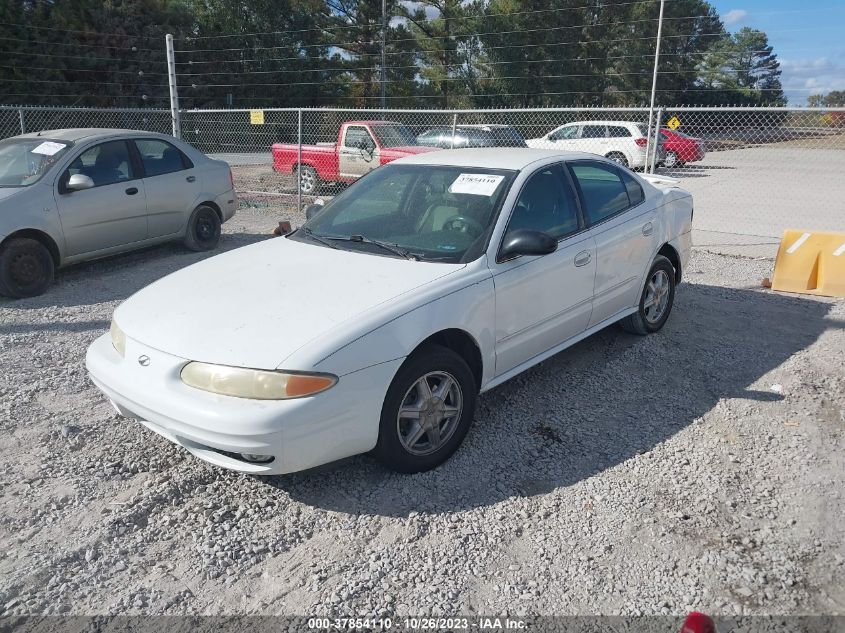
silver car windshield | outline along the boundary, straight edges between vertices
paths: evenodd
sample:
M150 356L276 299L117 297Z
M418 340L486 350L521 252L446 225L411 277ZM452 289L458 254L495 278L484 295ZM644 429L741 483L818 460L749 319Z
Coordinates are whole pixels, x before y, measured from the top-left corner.
M62 156L66 154L72 146L71 142L40 138L13 138L0 141L0 187L23 187L28 186L36 182L54 166Z
M380 255L390 255L390 251L371 242L378 241L397 247L416 259L456 263L477 257L485 246L503 200L516 172L504 170L438 165L386 165L375 170L325 205L324 209L308 220L294 238L304 240L325 238L339 248L359 250Z

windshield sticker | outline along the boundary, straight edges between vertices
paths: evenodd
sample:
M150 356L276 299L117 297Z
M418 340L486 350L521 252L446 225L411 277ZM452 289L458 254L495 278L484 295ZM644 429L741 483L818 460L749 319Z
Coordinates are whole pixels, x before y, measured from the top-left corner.
M65 148L65 144L50 141L46 141L31 150L32 153L40 154L48 156L52 156Z
M466 194L482 196L492 196L498 186L503 181L504 176L500 175L478 174L462 173L458 177L451 185L448 190L452 194Z

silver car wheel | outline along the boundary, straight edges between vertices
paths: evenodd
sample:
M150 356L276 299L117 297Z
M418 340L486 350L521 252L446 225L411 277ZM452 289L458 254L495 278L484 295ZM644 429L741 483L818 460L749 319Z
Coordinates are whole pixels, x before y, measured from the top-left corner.
M417 380L407 391L397 414L397 432L403 448L413 455L428 455L438 450L451 438L455 431L462 413L463 401L462 391L457 380L448 372L437 371L426 374Z
M659 322L666 310L668 306L670 295L670 282L668 274L665 270L656 270L648 282L646 289L646 294L643 305L645 319L652 324Z
M676 166L678 161L677 160L677 154L672 151L668 151L664 160L664 166L668 168L672 168Z

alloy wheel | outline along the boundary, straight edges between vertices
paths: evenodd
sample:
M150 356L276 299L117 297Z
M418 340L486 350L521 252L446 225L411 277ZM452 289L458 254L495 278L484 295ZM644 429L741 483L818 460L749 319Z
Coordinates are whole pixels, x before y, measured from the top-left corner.
M656 270L648 282L646 289L646 294L643 305L645 319L652 324L658 323L665 313L668 306L670 295L670 282L668 274L665 270Z
M436 451L449 441L456 429L463 409L463 395L458 381L448 372L434 371L426 374L418 379L407 391L400 406L397 416L397 429L400 441L405 450L414 455L427 455Z

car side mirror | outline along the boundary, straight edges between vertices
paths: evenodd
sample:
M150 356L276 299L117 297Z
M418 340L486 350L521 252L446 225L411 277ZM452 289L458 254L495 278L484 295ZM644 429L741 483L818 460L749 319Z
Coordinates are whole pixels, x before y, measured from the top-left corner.
M322 200L318 200L313 203L309 205L305 208L305 212L306 220L310 219L318 213L324 208L324 203Z
M96 185L94 182L89 176L78 173L70 176L65 188L69 191L79 191L92 188Z
M374 147L372 141L365 139L361 139L358 144L359 150L368 154L372 154Z
M521 255L532 256L546 255L556 251L558 244L557 240L546 232L524 229L518 229L506 233L505 238L499 252L499 261L505 261Z

